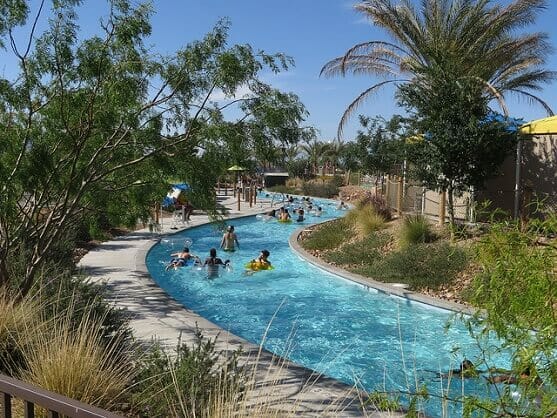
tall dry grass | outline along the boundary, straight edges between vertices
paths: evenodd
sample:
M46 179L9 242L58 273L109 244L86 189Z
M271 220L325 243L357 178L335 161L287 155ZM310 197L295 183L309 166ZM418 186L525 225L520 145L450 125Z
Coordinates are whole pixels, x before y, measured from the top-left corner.
M119 335L115 335L112 341L108 342L103 338L102 320L89 313L85 314L77 326L72 322L73 304L67 311L49 321L49 327L36 335L32 342L24 348L23 352L27 367L21 374L23 380L53 392L96 406L109 409L121 400L132 378L134 370L129 361L125 361L123 354L117 351Z
M17 299L5 289L0 288L0 372L4 372L10 374L17 374L18 366L22 359L24 349L32 345L34 336L45 331L47 325L42 321L40 313L41 309L41 303L36 299L30 296L27 296L21 299Z

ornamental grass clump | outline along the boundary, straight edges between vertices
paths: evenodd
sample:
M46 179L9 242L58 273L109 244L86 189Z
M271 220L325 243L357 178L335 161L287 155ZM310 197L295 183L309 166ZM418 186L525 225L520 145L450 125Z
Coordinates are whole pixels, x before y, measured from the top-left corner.
M9 374L11 375L22 362L22 350L31 343L31 338L45 329L44 324L40 319L40 305L37 300L27 296L19 300L13 297L7 290L0 288L0 372Z
M23 380L53 392L99 407L109 409L122 400L134 373L131 363L119 349L119 333L115 334L111 340L107 342L103 335L102 319L96 318L91 314L85 315L77 326L72 323L73 312L71 307L67 312L50 320L50 328L36 336L35 341L24 350L27 369L20 374Z
M432 230L431 225L422 215L405 216L400 232L400 240L402 247L420 243L429 243L435 241L437 238L435 234Z
M376 212L372 206L366 205L354 209L355 213L351 218L353 223L353 230L360 239L363 239L375 232L384 228L386 221L384 217Z

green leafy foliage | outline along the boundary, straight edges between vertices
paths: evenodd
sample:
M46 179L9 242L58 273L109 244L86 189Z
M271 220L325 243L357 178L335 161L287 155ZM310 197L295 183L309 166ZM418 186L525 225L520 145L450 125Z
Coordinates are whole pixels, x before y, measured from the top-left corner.
M381 248L391 241L388 234L376 233L368 236L362 240L359 240L353 243L349 243L344 245L336 251L327 252L324 256L325 260L336 264L349 266L356 269L362 266L366 266L374 264L381 256ZM344 237L346 237L346 231L344 231Z
M72 238L74 228L101 236L104 228L111 226L132 226L149 218L151 208L168 190L168 178L187 182L191 187L189 198L194 207L216 215L216 200L213 190L216 180L232 164L242 163L253 169L252 156L272 155L274 160L278 143L292 144L312 137L313 129L299 126L308 114L296 95L274 89L260 80L260 72L267 68L274 72L287 69L293 62L282 54L271 55L247 45L228 45L229 22L222 20L200 40L191 42L168 56L154 56L146 45L151 29L152 5L125 0L112 0L105 4L103 23L92 37L81 33L78 23L79 0L58 0L40 7L36 19L41 22L28 40L22 43L15 39L3 58L21 70L10 79L0 79L0 218L0 285L18 285L22 293L29 292L38 273L48 259L59 258L55 243ZM0 46L31 19L26 2L11 1L0 3ZM247 85L250 95L226 104L214 103L213 96L219 92L230 98ZM12 263L23 245L28 264L16 273ZM17 50L20 44L30 44L27 51ZM45 26L43 13L51 16ZM236 106L233 117L226 110Z
M417 290L427 288L435 289L444 284L449 283L455 278L457 273L461 271L468 265L469 257L464 249L444 243L435 243L431 244L416 244L390 253L370 264L351 269L355 272L385 282L400 282L409 284L412 289Z
M344 220L340 219L319 225L312 233L309 237L301 242L303 247L310 250L322 250L336 248L343 242L346 240L346 231L347 225Z

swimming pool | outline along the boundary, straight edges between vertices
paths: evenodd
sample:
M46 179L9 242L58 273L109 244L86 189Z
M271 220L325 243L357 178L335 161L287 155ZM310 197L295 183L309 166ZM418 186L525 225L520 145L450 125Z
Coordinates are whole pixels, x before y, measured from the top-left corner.
M446 330L446 325L451 316L449 312L371 290L328 273L304 261L289 249L288 238L301 224L282 224L275 221L265 222L252 217L227 221L235 227L240 243L240 250L233 253L218 252L221 259L229 258L233 266L233 272L223 272L219 278L209 281L203 273L191 267L165 272L164 265L169 259L169 253L180 249L187 237L192 241L191 252L205 258L211 246L218 248L222 234L211 225L197 227L164 239L149 252L146 262L153 279L179 302L225 329L256 344L263 342L265 348L300 364L350 384L357 382L366 389L414 391L424 383L430 392L439 395L447 389L447 382L438 378L436 373L457 367L464 355L472 360L479 352L462 323L456 323ZM269 250L274 270L258 272L251 276L244 276L242 266L265 248ZM450 391L457 396L466 393L488 393L483 379L468 379L462 388L459 379L452 379ZM322 218L307 218L305 225L341 216L331 203L321 202L325 209ZM431 415L441 415L441 402L435 399L427 404L427 412ZM451 405L449 416L459 416L458 406ZM502 367L508 366L504 360L497 364Z

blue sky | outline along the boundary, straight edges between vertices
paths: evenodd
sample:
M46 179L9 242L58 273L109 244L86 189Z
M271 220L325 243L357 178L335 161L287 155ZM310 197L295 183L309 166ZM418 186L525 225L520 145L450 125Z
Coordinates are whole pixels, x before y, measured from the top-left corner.
M319 129L321 139L329 140L335 137L338 122L345 108L356 96L376 80L363 77L354 77L326 79L318 77L321 67L329 60L343 54L348 48L357 43L371 40L386 39L384 33L373 26L352 9L356 1L338 0L162 0L153 0L156 13L153 19L153 35L151 41L154 48L164 52L170 53L182 45L200 38L212 28L219 18L226 17L231 20L230 43L249 43L256 49L262 49L269 53L282 52L294 58L296 66L288 72L277 75L265 72L264 79L282 90L290 91L298 95L310 113L307 123ZM392 90L385 89L361 108L360 112L370 116L381 115L387 118L402 111L396 107ZM548 0L548 8L540 17L536 24L527 30L547 32L553 45L557 49L557 0ZM529 120L547 116L542 108L528 103L507 98L511 115ZM83 15L83 27L94 25L101 10L105 10L103 0L87 0ZM557 112L557 83L546 87L539 95ZM345 130L345 140L353 137L357 129L357 122L355 117ZM557 56L555 52L549 59L549 68L557 71ZM32 0L32 4L38 4L38 0ZM1 65L0 70L7 71Z

